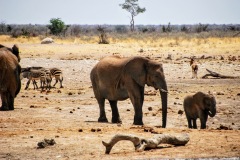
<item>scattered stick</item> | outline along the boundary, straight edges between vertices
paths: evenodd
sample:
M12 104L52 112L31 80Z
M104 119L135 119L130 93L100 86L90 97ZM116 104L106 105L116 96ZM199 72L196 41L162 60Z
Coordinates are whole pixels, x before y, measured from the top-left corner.
M233 79L240 78L240 77L230 76L223 75L209 70L210 69L205 69L210 73L208 74L207 74L202 77L204 79L209 77L207 76L211 76L216 78L229 79Z
M190 139L188 134L181 134L176 136L167 134L156 134L154 137L147 139L135 136L136 135L129 135L121 134L117 134L111 139L109 143L102 141L102 143L106 148L105 154L109 154L113 146L118 142L122 140L127 140L132 142L135 148L135 151L143 151L147 149L153 149L157 148L159 144L163 143L175 145L180 146L178 145L183 145L187 144Z

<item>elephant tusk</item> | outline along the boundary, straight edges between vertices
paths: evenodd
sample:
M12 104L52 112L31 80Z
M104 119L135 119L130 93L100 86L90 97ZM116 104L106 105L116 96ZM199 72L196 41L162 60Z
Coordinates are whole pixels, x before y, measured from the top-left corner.
M163 92L168 93L168 91L161 88L160 91Z

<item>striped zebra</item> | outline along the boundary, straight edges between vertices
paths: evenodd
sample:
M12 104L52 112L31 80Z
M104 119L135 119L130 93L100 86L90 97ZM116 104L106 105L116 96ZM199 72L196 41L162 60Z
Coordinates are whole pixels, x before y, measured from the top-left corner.
M51 84L52 80L51 73L49 69L41 69L39 70L44 71L46 75L44 76L46 76L46 80L45 85L46 83L46 89L50 90L51 88Z
M53 86L55 87L55 86L58 82L59 80L60 84L60 88L63 88L62 81L63 83L63 77L62 70L61 70L58 68L50 68L49 71L50 69L51 77L55 77L56 82L55 83Z
M40 80L40 82L42 90L43 90L43 89L46 83L46 89L49 89L50 91L51 86L51 82L52 78L51 77L50 70L44 68L38 69L33 69L30 67L27 68L24 68L22 71L22 76L23 78L27 78L28 80L27 85L26 83L25 91L29 86L30 82L32 81L34 88L34 89L38 89L37 83L36 80Z

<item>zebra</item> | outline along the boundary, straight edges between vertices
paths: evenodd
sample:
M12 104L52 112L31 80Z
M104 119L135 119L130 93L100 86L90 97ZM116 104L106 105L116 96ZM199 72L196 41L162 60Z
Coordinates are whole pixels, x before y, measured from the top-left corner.
M51 83L52 79L50 70L49 69L45 69L44 68L40 69L40 70L45 72L46 76L45 74L46 78L46 83L45 81L46 85L46 89L50 90L51 88Z
M58 82L59 80L60 84L60 88L63 88L62 81L63 81L63 77L62 70L61 70L58 68L51 68L49 69L52 77L55 77L56 82L55 83L53 86L55 87L55 86Z
M40 80L40 82L42 90L43 90L45 84L46 84L46 88L50 90L51 86L51 82L52 78L51 77L50 70L44 68L36 69L32 69L32 67L27 67L29 68L24 68L22 71L22 76L23 78L27 78L28 80L27 84L26 85L25 90L29 87L30 81L32 81L34 88L34 89L38 89L37 83L36 80Z

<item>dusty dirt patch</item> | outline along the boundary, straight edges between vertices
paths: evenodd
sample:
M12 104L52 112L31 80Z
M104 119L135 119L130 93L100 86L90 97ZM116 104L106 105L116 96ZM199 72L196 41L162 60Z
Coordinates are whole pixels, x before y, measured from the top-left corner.
M156 158L205 158L240 157L240 151L240 79L191 79L191 70L187 59L182 58L191 54L175 54L169 50L160 54L157 50L152 54L149 52L140 54L137 47L131 47L130 50L134 50L131 55L140 55L147 56L164 64L164 70L168 84L169 92L168 110L167 129L160 128L161 122L161 101L158 93L152 87L146 87L146 92L143 110L145 127L132 126L134 110L129 100L119 102L119 112L124 124L97 123L99 112L98 106L93 94L90 81L89 74L92 68L98 61L103 56L115 54L122 56L127 56L128 46L106 45L93 45L91 50L89 45L57 45L43 46L39 45L23 44L22 57L21 63L22 67L32 66L55 67L62 68L64 74L63 89L59 89L59 84L48 93L33 89L31 84L28 90L24 90L26 82L26 78L22 82L22 89L15 102L15 110L7 112L0 112L0 159L133 159ZM157 133L188 133L190 136L190 142L185 146L175 147L163 144L157 149L141 152L134 152L134 148L130 142L124 141L117 144L109 155L104 155L105 149L101 142L103 140L108 142L115 133L133 134L145 137L151 137ZM181 112L183 99L186 95L195 93L196 91L211 92L215 95L217 102L217 115L213 118L209 118L207 124L207 129L203 130L191 130L187 128L187 121L184 113ZM219 72L223 74L240 76L240 61L239 57L236 61L222 60L215 58L202 60L200 65L199 74L199 78L206 73L205 69L208 68ZM45 138L55 140L56 144L42 149L37 149L37 143ZM111 119L111 110L108 102L106 105L106 111L109 122ZM166 60L169 52L174 55L172 60ZM239 50L237 57L240 56ZM230 55L223 55L227 57Z

